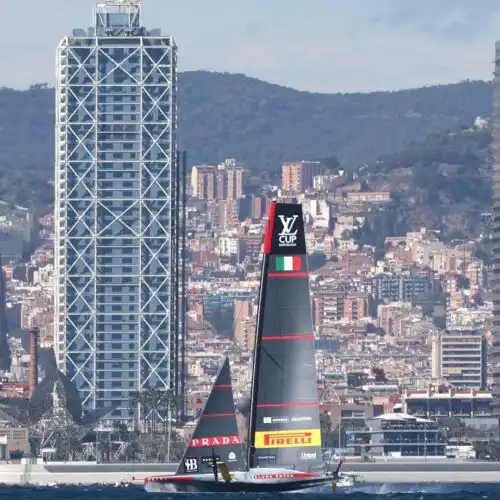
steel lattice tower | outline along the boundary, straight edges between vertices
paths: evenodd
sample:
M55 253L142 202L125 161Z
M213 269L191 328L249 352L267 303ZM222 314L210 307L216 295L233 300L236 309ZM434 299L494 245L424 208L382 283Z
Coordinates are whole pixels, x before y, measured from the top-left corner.
M2 265L2 259L0 254L0 371L9 372L11 367L11 357L10 346L8 340L8 325L6 311L6 301L7 289L5 276Z
M141 26L140 0L107 0L95 6L95 25L87 31L77 30L60 42L57 51L56 117L56 310L56 355L60 369L76 382L85 410L116 406L110 418L128 422L138 417L139 408L132 408L131 393L145 389L179 390L177 358L181 309L178 305L181 232L178 227L182 188L178 184L186 177L179 174L176 131L177 127L177 48L172 37L162 36L159 30L149 31Z
M492 146L493 176L493 214L492 237L492 257L493 274L490 280L493 296L493 348L490 354L493 359L494 367L493 396L497 414L500 414L500 42L497 42L495 49L495 62L492 124L491 128L493 137Z

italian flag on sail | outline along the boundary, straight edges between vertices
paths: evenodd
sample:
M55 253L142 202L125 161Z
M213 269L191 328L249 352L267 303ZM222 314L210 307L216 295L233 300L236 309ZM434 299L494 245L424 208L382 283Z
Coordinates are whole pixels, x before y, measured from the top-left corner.
M302 260L300 256L285 256L283 257L276 257L276 271L280 272L291 271L300 271L302 268Z

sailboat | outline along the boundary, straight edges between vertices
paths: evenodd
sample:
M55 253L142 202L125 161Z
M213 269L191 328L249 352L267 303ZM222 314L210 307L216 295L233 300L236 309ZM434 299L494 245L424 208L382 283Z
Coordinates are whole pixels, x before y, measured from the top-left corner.
M191 491L189 478L203 480L207 475L211 481L215 481L214 467L222 467L225 474L234 471L245 471L246 463L244 455L236 417L231 378L229 360L227 356L218 373L194 431L189 440L182 459L174 476L154 477L145 478L145 490L156 492L160 490L175 491Z
M246 469L228 472L228 463L218 459L222 446L209 440L207 444L215 444L211 459L212 473L175 475L164 479L175 486L177 491L219 492L281 492L302 490L331 483L334 490L339 477L341 461L335 471L326 471L322 454L320 422L308 267L302 205L271 202L265 237L252 378L252 386Z

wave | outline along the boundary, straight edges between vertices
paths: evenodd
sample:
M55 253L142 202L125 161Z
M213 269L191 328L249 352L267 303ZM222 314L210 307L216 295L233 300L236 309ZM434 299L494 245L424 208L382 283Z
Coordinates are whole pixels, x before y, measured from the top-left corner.
M500 484L466 484L462 483L432 484L398 484L392 483L380 484L360 483L348 488L338 488L336 494L332 496L331 486L324 486L313 491L282 494L195 494L182 494L163 491L158 495L153 495L152 500L156 498L164 500L190 500L194 497L198 500L227 497L228 500L269 500L300 495L300 499L314 500L325 498L333 499L338 496L351 500L358 500L377 499L383 496L385 500L497 500L500 496ZM0 487L0 498L16 498L16 500L65 500L69 498L73 500L146 500L149 496L141 486L125 488L118 488L102 486L81 488L59 485L58 488L25 486L21 487Z

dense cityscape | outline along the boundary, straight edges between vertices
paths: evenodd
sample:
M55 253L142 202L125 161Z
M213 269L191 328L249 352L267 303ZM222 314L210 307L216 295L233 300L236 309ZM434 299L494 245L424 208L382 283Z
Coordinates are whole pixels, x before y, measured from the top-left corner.
M499 236L500 205L480 213L474 237L452 237L433 225L397 233L376 222L396 208L400 198L380 174L344 170L337 160L293 157L274 172L257 172L235 158L220 158L217 164L188 164L188 152L180 151L177 140L177 47L173 37L142 27L138 0L107 0L96 6L94 27L75 30L58 45L55 111L56 148L53 180L54 204L49 208L0 205L2 276L0 280L0 461L39 456L47 460L148 461L178 461L225 356L229 356L241 433L245 436L257 319L263 242L271 200L303 204L308 256L323 444L338 454L360 457L389 453L372 440L382 416L398 414L427 421L425 442L398 440L397 454L446 456L446 446L458 446L463 453L479 458L500 458L500 428L494 401L500 359L494 341L500 319L496 254L488 257ZM460 134L493 133L493 166L499 165L499 105L493 117L473 119Z

